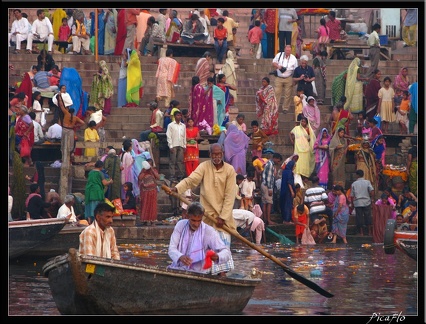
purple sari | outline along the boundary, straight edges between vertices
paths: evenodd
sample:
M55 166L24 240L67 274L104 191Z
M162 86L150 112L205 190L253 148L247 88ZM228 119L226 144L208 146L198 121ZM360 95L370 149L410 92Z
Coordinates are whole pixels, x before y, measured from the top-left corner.
M329 145L331 138L327 129L328 128L323 128L318 135L318 136L314 145L315 160L316 164L315 168L317 175L319 178L319 185L325 189L327 189L329 174L330 170L329 166L330 162L330 155L328 149L319 148L319 146ZM323 139L322 135L324 131L327 133L327 137Z
M239 130L234 124L230 124L227 130L226 135L224 142L224 152L225 162L227 162L233 166L237 174L246 175L246 155L248 147L249 142L249 138L243 131Z

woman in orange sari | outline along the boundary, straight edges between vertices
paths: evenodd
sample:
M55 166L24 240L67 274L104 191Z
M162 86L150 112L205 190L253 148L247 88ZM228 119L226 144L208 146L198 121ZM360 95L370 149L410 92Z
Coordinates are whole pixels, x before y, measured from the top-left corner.
M160 178L157 170L147 161L142 161L142 170L138 176L138 180L140 191L140 219L143 224L148 226L153 225L154 227L157 220L157 197L158 193L156 180Z
M186 138L187 142L185 151L184 152L184 159L186 174L188 176L196 169L199 164L199 149L197 141L201 138L198 127L194 126L194 120L190 117L188 117L186 125Z

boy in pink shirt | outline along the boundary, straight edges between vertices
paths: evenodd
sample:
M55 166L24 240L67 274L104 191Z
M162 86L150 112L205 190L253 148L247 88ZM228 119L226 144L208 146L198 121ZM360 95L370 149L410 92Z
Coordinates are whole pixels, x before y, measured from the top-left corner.
M252 55L253 58L256 58L256 53L258 52L259 46L260 43L263 37L263 32L261 28L260 27L260 20L256 20L255 22L255 26L249 30L248 35L248 39L251 45L251 49L250 51Z

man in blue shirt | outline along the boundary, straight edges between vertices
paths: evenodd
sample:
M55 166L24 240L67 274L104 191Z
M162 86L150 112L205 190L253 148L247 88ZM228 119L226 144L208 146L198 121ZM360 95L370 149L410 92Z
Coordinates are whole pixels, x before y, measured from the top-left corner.
M37 91L42 92L57 92L58 90L58 86L54 85L50 85L49 79L52 75L52 73L45 71L41 71L40 67L36 66L37 73L34 76L33 80L34 86L32 89L33 92Z

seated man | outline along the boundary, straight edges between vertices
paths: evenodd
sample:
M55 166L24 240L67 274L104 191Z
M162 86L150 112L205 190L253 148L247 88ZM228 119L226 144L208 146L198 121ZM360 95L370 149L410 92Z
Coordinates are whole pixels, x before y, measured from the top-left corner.
M27 53L31 54L33 40L37 40L43 42L47 40L48 48L48 54L52 54L53 43L54 41L54 36L53 27L50 19L45 16L45 11L42 9L38 9L36 13L37 13L37 19L33 21L31 31L28 35L27 46Z
M63 205L59 208L56 218L65 218L67 219L69 223L73 224L73 225L77 223L77 217L74 211L73 205L74 205L75 200L74 195L70 194L69 194L65 196Z
M139 50L142 56L144 55L146 50L146 56L151 56L155 53L154 46L154 42L158 42L165 43L165 32L161 30L160 26L153 16L150 16L147 21L147 28L140 44Z
M211 273L211 261L220 264L228 262L232 257L231 252L223 242L218 233L212 226L208 225L202 221L204 213L204 207L198 202L194 202L187 208L188 218L178 221L171 236L168 253L173 262L168 268L205 273L218 274L216 273Z
M38 91L41 92L57 92L58 90L58 86L50 84L50 78L52 75L52 73L47 71L41 71L41 69L38 65L36 68L37 72L34 76L33 81L34 87L32 88L32 92Z
M256 213L243 209L233 209L233 217L237 228L241 228L244 232L249 225L250 227L250 231L256 233L255 238L256 244L261 244L261 240L263 235L265 245L266 243L265 226L263 220L259 217L263 214L260 207L257 203L253 208ZM260 216L257 216L259 211L260 211Z
M45 137L47 141L52 142L61 142L62 134L62 126L61 126L57 123L55 123L49 127Z
M36 183L32 183L30 186L30 193L25 203L27 212L26 217L27 220L34 219L38 219L45 218L46 213L45 208L51 207L51 203L43 201L40 192L40 186Z
M140 135L140 141L145 141L149 140L148 135L152 132L156 133L163 132L164 130L162 126L164 123L164 117L163 112L158 108L158 104L156 101L152 101L148 103L149 110L150 109L151 110L150 127L149 129L141 132Z
M198 15L194 14L192 14L191 19L185 22L182 33L181 34L182 43L192 44L196 44L203 43L207 40L208 36L204 33L204 27L199 19Z
M31 29L31 25L28 21L27 18L23 17L20 9L15 9L14 8L13 13L16 19L14 20L12 24L11 31L9 34L9 47L10 45L10 41L14 42L16 45L16 49L13 54L19 54L21 50L21 42L27 40L29 34ZM31 48L28 49L31 50Z

